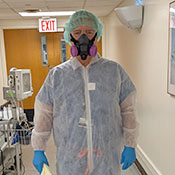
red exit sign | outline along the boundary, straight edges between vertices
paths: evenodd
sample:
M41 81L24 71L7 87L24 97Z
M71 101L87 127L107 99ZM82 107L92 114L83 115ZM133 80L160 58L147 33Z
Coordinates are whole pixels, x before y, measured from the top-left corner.
M57 32L57 27L56 18L52 18L48 19L39 19L39 32Z

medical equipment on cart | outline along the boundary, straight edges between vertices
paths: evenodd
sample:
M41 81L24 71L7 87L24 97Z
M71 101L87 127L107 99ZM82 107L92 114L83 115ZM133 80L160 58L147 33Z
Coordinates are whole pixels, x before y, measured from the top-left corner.
M29 69L20 69L12 68L10 71L9 79L8 82L9 86L7 87L3 87L3 91L4 99L8 100L12 101L11 100L15 99L16 101L20 101L27 98L33 94L32 84L31 77L31 73Z
M10 70L10 74L8 78L8 86L3 87L3 98L8 101L8 105L1 106L0 111L0 175L8 174L11 175L23 175L22 170L24 170L22 163L22 157L21 144L26 145L30 144L30 140L33 127L33 125L27 121L27 118L24 112L23 108L23 104L22 100L27 98L33 94L32 83L31 78L31 74L29 69L19 69L13 68Z

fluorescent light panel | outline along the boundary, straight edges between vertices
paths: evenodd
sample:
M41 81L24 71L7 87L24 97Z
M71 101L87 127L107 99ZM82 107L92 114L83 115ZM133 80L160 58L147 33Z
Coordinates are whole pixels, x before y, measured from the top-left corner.
M41 17L46 16L50 16L48 17L53 16L68 16L72 15L75 11L61 11L57 12L35 12L33 13L29 12L31 13L25 12L20 12L18 13L22 16L40 16Z

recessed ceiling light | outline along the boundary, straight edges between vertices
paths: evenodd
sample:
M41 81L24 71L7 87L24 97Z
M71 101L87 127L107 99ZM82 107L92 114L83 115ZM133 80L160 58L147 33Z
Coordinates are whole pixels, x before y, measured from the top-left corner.
M25 6L29 7L30 6L32 5L30 4L25 4Z
M41 12L41 10L39 9L33 8L28 9L22 10L27 13L32 13Z
M26 11L28 12L24 11L26 12L20 12L18 13L22 16L41 16L39 17L48 16L68 16L72 15L75 11L65 11L51 12L43 12L33 11L35 12L31 11Z

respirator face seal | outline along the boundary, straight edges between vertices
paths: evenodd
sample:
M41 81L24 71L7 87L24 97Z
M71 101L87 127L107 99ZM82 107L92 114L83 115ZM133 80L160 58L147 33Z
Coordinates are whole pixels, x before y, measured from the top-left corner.
M94 46L94 42L97 35L97 32L91 40L87 39L89 38L84 34L82 34L78 40L75 40L75 38L73 38L72 34L70 34L71 38L71 40L74 44L75 45L71 46L71 54L73 57L77 56L81 55L80 56L82 60L86 60L88 55L91 56L95 56L97 53L97 48L95 44Z

